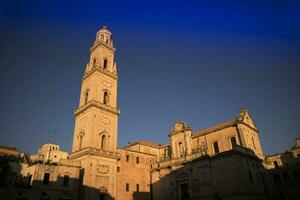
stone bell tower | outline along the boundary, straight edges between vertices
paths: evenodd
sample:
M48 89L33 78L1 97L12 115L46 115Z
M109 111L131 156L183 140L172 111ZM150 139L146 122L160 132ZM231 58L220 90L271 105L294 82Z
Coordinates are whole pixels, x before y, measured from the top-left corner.
M114 48L111 32L104 26L97 32L95 41L90 49L90 58L85 70L82 80L79 105L75 112L75 126L74 131L72 152L69 157L73 159L81 161L81 165L84 170L82 191L80 199L99 199L99 195L104 198L105 195L116 198L116 169L118 156L117 151L117 135L119 111L117 107L117 75L116 64L114 60L115 46Z

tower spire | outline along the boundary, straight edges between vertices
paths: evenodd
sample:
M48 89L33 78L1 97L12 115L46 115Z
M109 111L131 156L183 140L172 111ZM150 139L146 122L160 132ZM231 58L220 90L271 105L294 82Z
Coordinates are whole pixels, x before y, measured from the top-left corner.
M113 44L112 33L108 30L106 26L104 26L96 33L96 37L94 42L91 48L90 49L90 59L86 66L85 73L83 78L90 75L92 73L97 70L103 72L107 75L112 77L113 78L117 79L117 71L114 65L115 62L114 59L115 48Z
M106 27L102 27L96 34L96 38L90 50L90 58L83 76L80 95L79 105L75 112L75 123L72 152L69 156L70 159L80 160L82 169L87 169L92 167L96 170L90 170L89 173L83 173L83 185L89 188L99 188L109 194L115 199L116 197L116 172L118 155L117 150L117 136L119 111L117 107L117 90L118 82L114 57L115 49L113 45L112 36L111 32ZM82 195L82 199L94 199L99 198L98 190L92 194L88 191L83 190Z
M105 25L96 34L96 38L94 43L90 50L90 59L86 66L85 72L83 76L81 90L79 105L78 109L75 112L75 124L73 144L73 151L78 151L86 147L90 147L102 149L105 147L105 150L112 151L116 151L117 147L117 126L119 111L117 107L117 72L116 65L114 58L115 49L113 45L112 34Z

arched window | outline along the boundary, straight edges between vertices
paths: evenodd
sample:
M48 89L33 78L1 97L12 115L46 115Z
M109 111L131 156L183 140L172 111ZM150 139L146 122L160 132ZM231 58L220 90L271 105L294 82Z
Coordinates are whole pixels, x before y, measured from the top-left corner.
M81 150L83 146L83 137L85 137L81 134L79 137L79 150Z
M69 178L70 180L69 175L64 175L63 182L64 187L65 186L69 185Z
M182 156L184 152L182 142L180 142L178 143L179 151L179 155Z
M274 163L274 167L277 168L279 167L278 162L276 161L272 162Z
M50 173L44 173L44 177L43 182L44 185L49 185L50 179Z
M105 35L101 34L101 40L104 40L104 36Z
M215 153L219 153L219 149L218 142L214 142L213 145L214 151Z
M107 68L108 60L106 59L104 59L103 64L103 69L106 69Z
M236 138L235 137L231 137L230 139L232 148L235 148L236 144L237 146Z
M106 150L106 135L102 135L101 140L101 149Z
M109 102L109 95L107 91L104 91L103 98L103 103L107 105Z
M84 101L86 105L88 101L89 90L88 92L88 89L85 93L85 101Z

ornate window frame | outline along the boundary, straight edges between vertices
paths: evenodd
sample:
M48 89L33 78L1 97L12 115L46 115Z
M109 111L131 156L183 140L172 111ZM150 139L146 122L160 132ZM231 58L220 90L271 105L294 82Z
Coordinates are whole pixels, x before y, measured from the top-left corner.
M108 89L103 89L103 104L108 105L110 105L110 101L111 93ZM107 98L108 98L106 102L105 98L105 94L107 94Z
M78 134L77 136L78 142L78 150L84 149L83 148L84 145L82 144L84 144L83 139L85 136L85 132L81 130Z
M108 148L109 138L108 140L109 136L109 135L105 129L104 131L103 131L99 133L100 143L100 149L103 150L107 150ZM105 148L103 148L103 147L103 137L105 137L105 146L104 144Z

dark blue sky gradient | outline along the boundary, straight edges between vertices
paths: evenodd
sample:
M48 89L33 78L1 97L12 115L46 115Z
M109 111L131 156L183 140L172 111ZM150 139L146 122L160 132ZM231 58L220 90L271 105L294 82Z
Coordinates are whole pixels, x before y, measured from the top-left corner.
M260 137L264 152L268 154L289 149L295 138L300 136L300 7L299 1L272 1L200 1L184 1L180 2L154 1L86 1L79 3L72 1L0 1L0 86L1 94L0 111L0 144L18 147L27 152L35 152L39 146L46 142L58 143L67 151L71 150L74 122L73 112L78 105L81 79L89 55L88 51L95 37L96 31L103 25L107 25L113 33L114 41L117 48L116 58L119 75L119 83L118 104L122 112L119 119L119 145L123 146L129 141L143 139L161 143L168 142L168 133L173 123L178 120L185 120L195 131L235 118L240 106L248 108L260 131Z

